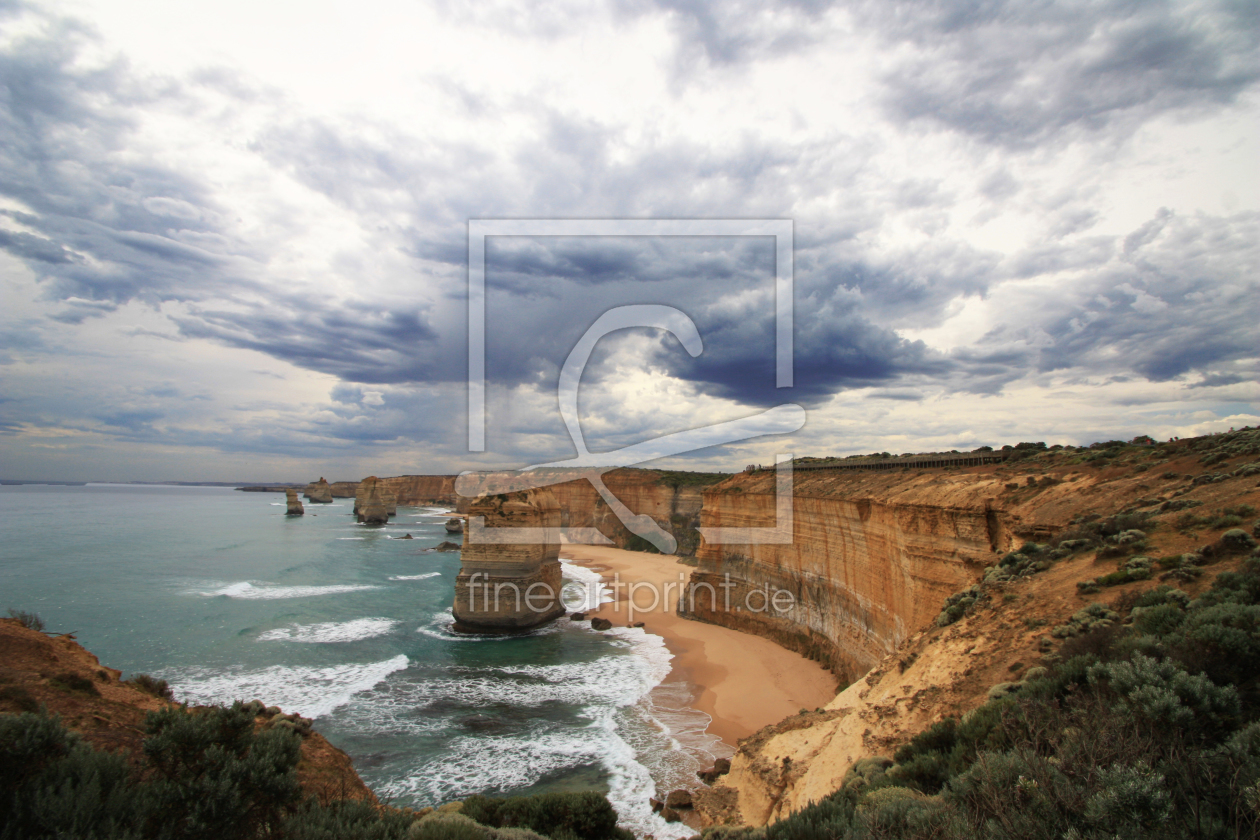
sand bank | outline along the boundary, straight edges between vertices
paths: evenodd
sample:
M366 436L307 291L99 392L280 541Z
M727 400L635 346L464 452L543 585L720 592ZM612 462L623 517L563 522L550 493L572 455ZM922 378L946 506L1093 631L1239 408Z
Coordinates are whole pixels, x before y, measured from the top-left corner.
M633 621L644 621L647 631L661 636L674 657L669 681L684 680L694 685L693 705L714 719L708 731L730 745L764 727L805 709L825 706L835 695L837 684L832 675L816 663L760 637L679 617L674 612L681 573L684 580L691 570L673 557L594 546L564 545L560 556L600 572L610 582L616 574L623 583L649 583L662 593L666 583L673 583L672 595L648 610L654 599L647 587L636 591ZM618 590L618 600L591 614L624 626L631 618L625 588Z

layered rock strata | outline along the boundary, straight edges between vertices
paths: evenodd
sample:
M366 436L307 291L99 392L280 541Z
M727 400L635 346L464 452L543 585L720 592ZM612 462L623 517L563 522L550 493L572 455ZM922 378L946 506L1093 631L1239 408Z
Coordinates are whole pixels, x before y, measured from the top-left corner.
M292 488L286 490L286 503L287 507L286 514L290 516L300 515L304 515L304 508L300 500L296 489Z
M558 558L561 509L554 495L547 488L477 497L468 507L469 526L465 529L460 571L456 581L453 610L456 630L463 632L495 632L524 630L563 615L565 611L560 595L562 582ZM522 529L532 529L528 542L514 542L522 537Z
M356 489L353 513L363 521L363 516L370 499L375 495L379 504L384 506L387 516L395 516L397 511L397 497L389 491L387 481L373 476L369 476L359 483Z
M928 477L906 473L812 473L795 475L791 543L714 545L702 540L683 611L690 617L761 635L828 666L844 685L862 675L904 640L936 617L945 598L975 581L995 552L1011 547L1018 521L994 505L1002 486L993 475L938 474ZM775 527L775 475L770 471L734 477L704 493L701 527L768 528Z
M318 481L308 485L303 492L309 501L316 503L332 503L332 492L331 487L325 478L321 477Z
M679 482L678 474L639 469L616 469L603 474L602 480L609 492L634 514L649 516L659 526L674 537L677 543L676 555L692 556L700 542L699 527L703 486ZM566 529L595 529L617 547L632 550L652 550L649 542L627 529L615 512L586 478L568 478L578 471L550 471L530 474L554 482L548 486L562 508L562 527ZM499 492L520 476L516 472L484 476L477 492ZM471 499L460 496L456 507L464 513Z

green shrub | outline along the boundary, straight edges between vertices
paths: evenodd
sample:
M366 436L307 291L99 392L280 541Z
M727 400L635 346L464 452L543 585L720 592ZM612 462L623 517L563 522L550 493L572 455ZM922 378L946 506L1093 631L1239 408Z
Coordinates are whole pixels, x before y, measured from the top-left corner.
M39 708L39 704L25 687L14 685L7 685L0 688L0 703L11 703L23 712L36 712Z
M61 672L48 679L50 684L55 687L67 692L92 696L99 696L99 692L92 680L72 672Z
M40 632L45 631L45 622L36 613L22 611L10 608L8 611L8 617L15 619L28 629Z
M595 792L551 793L525 797L499 798L472 796L465 799L460 813L481 824L494 828L524 828L546 835L554 840L633 840L632 835L616 826L617 814L605 797Z
M1159 661L1139 653L1129 661L1103 663L1090 667L1088 677L1091 684L1105 683L1118 697L1117 711L1157 724L1189 729L1193 727L1216 730L1226 721L1237 716L1241 710L1237 690L1232 686L1218 686L1205 676L1191 674L1172 661Z
M354 800L338 801L323 805L313 800L308 800L283 820L282 829L284 840L405 840L414 817L401 812L385 811L366 802Z
M856 808L855 797L842 788L835 793L798 811L766 828L766 840L835 840L846 837L851 828Z
M493 832L483 825L460 813L448 812L435 812L426 816L412 825L407 834L408 840L492 840Z
M1090 797L1085 805L1084 816L1092 827L1120 840L1140 840L1152 836L1155 829L1166 824L1173 811L1173 800L1163 775L1152 771L1143 761L1132 765L1118 765L1099 769L1099 790Z
M167 681L154 678L147 674L139 673L124 681L125 684L131 685L145 693L163 699L174 700L173 691Z

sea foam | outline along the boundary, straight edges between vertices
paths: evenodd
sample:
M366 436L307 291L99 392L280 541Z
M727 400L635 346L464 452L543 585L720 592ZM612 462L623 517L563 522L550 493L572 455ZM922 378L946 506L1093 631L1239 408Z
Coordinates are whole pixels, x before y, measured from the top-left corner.
M292 586L278 585L255 585L249 582L237 582L207 591L195 591L194 594L210 597L222 596L232 598L260 600L282 599L334 594L376 589L381 587L374 585L361 585L357 584Z
M349 702L354 695L371 689L394 672L408 668L409 660L404 654L380 662L337 665L318 668L310 667L276 666L253 671L167 670L161 675L171 683L176 696L193 704L231 703L236 700L262 699L267 704L279 706L287 712L296 712L310 718L320 717Z
M391 581L405 581L420 580L440 576L441 572L431 572L423 574L408 576L391 576L387 579Z
M264 632L258 636L258 641L285 641L307 643L327 643L352 642L384 635L394 628L399 622L394 620L379 618L365 618L342 622L333 622L305 625L297 624Z

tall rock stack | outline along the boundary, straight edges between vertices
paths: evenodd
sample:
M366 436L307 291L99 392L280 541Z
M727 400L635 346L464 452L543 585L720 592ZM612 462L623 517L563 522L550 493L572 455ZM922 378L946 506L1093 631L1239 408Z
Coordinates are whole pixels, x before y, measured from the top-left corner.
M324 477L320 477L319 481L308 485L305 491L306 498L311 502L320 503L332 503L332 498L331 487Z
M554 619L566 612L560 597L562 578L558 558L561 509L553 494L547 488L479 496L469 506L469 526L465 529L460 572L456 580L454 605L455 629L462 632L496 632L524 630ZM537 542L518 544L499 540L520 528L547 529ZM474 517L484 517L485 532L472 526Z
M286 490L286 495L287 509L286 514L292 516L297 515L299 516L304 514L304 508L300 500L296 489L291 488Z
M376 477L370 477L361 482L361 488L366 487L366 494L362 502L356 504L357 516L358 521L367 524L387 524L389 516L389 511L382 499Z

